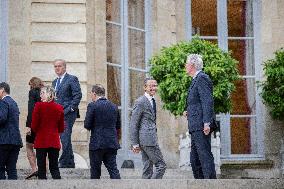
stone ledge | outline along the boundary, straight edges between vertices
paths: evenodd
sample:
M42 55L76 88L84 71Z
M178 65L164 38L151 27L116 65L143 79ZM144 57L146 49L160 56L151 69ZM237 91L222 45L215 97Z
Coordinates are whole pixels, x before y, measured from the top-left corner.
M275 163L271 160L262 160L246 161L242 160L244 161L222 161L221 170L224 169L268 169L273 168L274 164Z
M76 179L72 180L43 180L13 181L0 181L0 187L6 189L11 188L16 189L25 188L34 189L32 188L38 189L43 188L47 189L64 188L84 188L97 189L101 188L108 189L119 188L128 189L149 189L153 188L158 189L167 189L171 188L180 189L193 189L208 188L212 189L229 188L256 188L260 189L275 188L283 188L284 184L284 179L232 179L203 180L185 179L160 179L156 180L140 179L129 179L115 180L103 179L99 180L81 179Z

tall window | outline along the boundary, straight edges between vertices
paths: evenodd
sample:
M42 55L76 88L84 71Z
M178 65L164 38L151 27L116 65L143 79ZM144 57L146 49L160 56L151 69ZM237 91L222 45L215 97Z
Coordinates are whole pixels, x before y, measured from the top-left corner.
M0 3L0 82L2 81L6 81L7 79L7 73L6 73L8 61L8 0L1 0Z
M151 0L106 0L106 20L107 42L107 78L108 98L118 105L121 111L122 129L122 146L128 150L128 129L130 112L136 98L144 93L143 88L143 82L147 74L148 70L147 62L150 55L150 20Z
M259 1L253 0L186 0L186 21L187 35L189 40L195 34L200 35L203 39L208 40L219 45L219 47L226 51L231 51L234 58L239 61L238 69L241 76L241 80L235 83L236 89L231 95L233 106L232 111L225 115L220 115L221 125L222 157L226 159L251 158L263 158L263 127L261 119L259 115L259 98L256 86L256 82L257 78L256 71L260 66L258 49L255 47L258 42L259 31L255 30L258 23Z

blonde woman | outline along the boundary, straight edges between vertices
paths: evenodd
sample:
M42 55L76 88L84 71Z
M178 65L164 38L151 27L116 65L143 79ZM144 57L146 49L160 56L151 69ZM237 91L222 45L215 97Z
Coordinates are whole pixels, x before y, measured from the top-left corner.
M32 123L31 127L33 132L35 132L35 136L34 147L36 150L36 154L38 170L38 179L46 179L46 158L48 155L49 163L49 169L51 173L53 179L61 179L60 172L59 173L58 163L59 151L61 147L60 142L59 134L64 131L64 112L62 106L54 102L55 95L55 91L51 86L46 86L41 89L40 96L42 102L36 103L32 116Z

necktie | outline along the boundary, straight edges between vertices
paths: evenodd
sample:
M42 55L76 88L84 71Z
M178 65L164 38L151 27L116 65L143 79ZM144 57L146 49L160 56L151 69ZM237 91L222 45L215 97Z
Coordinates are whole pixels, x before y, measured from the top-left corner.
M59 77L57 80L55 88L56 92L58 88L59 87L61 78Z
M156 103L154 98L152 98L153 108L155 115L156 118Z

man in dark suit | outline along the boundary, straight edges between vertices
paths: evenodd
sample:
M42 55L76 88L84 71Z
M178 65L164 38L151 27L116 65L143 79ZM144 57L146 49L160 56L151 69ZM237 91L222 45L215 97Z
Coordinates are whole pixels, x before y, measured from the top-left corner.
M110 179L120 179L119 171L117 168L116 159L117 151L120 147L118 140L118 134L121 127L119 111L117 106L110 101L105 98L105 90L103 86L99 85L94 85L92 88L92 102L88 104L86 115L84 123L84 127L91 132L89 147L89 152L91 171L91 179L100 179L101 173L101 167L102 161L107 169L110 175Z
M144 166L142 176L143 179L162 179L166 169L166 164L163 157L162 153L158 144L157 130L156 121L156 102L153 96L156 94L158 85L157 86L157 81L151 78L146 78L144 82L144 86L145 94L137 99L134 105L130 122L130 136L132 147L133 153L139 153L141 150L143 164ZM155 165L155 172L153 172L153 165Z
M191 54L187 57L187 61L185 66L187 74L193 77L191 84L188 90L187 104L187 108L185 114L187 115L189 132L191 133L191 149L190 160L194 176L194 178L199 179L215 179L216 175L214 163L214 159L213 155L211 151L211 144L210 125L213 120L214 109L213 92L213 85L211 80L208 75L202 72L203 64L202 57L197 54Z
M10 88L8 84L3 81L0 85L0 180L6 179L5 172L6 170L9 180L17 180L17 173L16 166L20 149L23 146L19 128L19 109L16 102L9 96L10 92Z
M55 73L57 74L58 78L53 81L52 84L53 88L55 88L56 92L56 102L64 107L64 114L65 128L64 132L60 135L62 146L62 154L59 160L59 168L75 168L74 156L72 147L71 138L72 131L73 125L75 121L79 114L79 110L78 108L82 95L80 84L77 77L69 74L66 71L66 64L65 60L58 59L54 61L54 65Z

